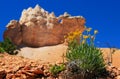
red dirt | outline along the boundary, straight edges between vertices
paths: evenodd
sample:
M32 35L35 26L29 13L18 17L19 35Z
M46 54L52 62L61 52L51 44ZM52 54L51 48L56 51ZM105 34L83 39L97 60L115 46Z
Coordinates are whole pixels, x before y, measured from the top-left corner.
M61 63L63 62L63 58L62 56L64 53L64 56L67 48L67 46L63 45L59 45L55 46L38 48L23 48L21 49L21 53L19 53L19 55L23 55L25 57L13 55L4 54L0 54L0 71L5 70L7 72L16 71L21 67L23 67L23 69L18 71L23 71L26 66L27 66L27 69L29 65L33 67L30 69L36 71L36 68L42 68L40 67L44 64L46 65L50 64ZM112 53L112 67L110 67L110 70L114 70L112 71L116 74L118 73L116 72L120 70L120 50L116 50L114 53L113 55ZM101 49L103 52L104 59L107 61L108 60L108 56L110 52L110 49L108 48L101 48ZM115 76L115 78L119 79L120 79L120 78L117 77L119 77L119 73L118 76ZM9 74L7 76L11 75L13 74ZM26 57L28 58L23 58ZM30 58L32 59L27 59ZM115 70L116 68L117 70ZM114 79L113 77L112 79ZM35 76L35 73L34 74Z

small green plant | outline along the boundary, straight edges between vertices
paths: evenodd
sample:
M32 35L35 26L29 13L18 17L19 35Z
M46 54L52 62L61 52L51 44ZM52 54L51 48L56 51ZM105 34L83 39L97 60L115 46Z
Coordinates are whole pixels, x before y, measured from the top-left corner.
M80 43L79 45L76 39L71 40L73 41L69 40L71 41L67 43L69 43L68 45L68 49L66 55L68 62L70 62L75 61L76 65L80 68L81 72L82 76L83 74L83 79L86 79L85 75L86 76L87 74L87 76L91 75L91 77L100 75L100 73L102 73L104 71L105 67L104 61L101 50L94 46L94 43L95 37L98 31L96 30L94 31L94 35L91 35L90 32L91 28L86 28L85 32L83 33L85 34L81 34L80 37L81 41L80 39ZM74 37L74 32L73 35Z
M5 51L1 46L0 49L0 53L4 53Z
M0 52L7 52L8 54L12 54L13 55L17 53L13 51L16 50L17 47L13 44L9 38L7 38L2 42L0 44Z
M50 69L50 71L53 76L57 76L57 74L64 70L65 70L65 65L64 64L58 65L54 64L56 65L53 65Z

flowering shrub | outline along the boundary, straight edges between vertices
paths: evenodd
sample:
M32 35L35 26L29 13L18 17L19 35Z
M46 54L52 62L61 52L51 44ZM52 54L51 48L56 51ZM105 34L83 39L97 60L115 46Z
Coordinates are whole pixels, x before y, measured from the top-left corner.
M100 73L104 71L105 67L104 61L102 56L102 52L99 50L101 49L99 49L94 46L94 42L96 35L98 32L99 31L95 30L93 35L92 36L90 32L92 28L86 28L84 33L83 34L78 31L73 32L73 33L67 35L69 36L65 37L68 39L68 49L66 55L68 62L70 63L74 61L76 64L80 69L81 70L83 71L79 72L82 74L83 78L84 79L85 79L85 76L91 76L91 78L94 76L98 76ZM80 45L75 38L79 36L80 38Z
M67 42L71 42L72 41L80 36L81 36L82 32L78 30L76 30L76 31L68 33L69 34L63 37L68 40L67 41Z

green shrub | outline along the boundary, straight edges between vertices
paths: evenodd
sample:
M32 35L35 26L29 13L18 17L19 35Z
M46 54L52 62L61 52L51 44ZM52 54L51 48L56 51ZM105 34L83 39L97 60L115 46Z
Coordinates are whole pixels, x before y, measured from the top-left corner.
M17 53L13 51L16 50L17 47L13 44L9 38L7 38L2 42L0 44L0 52L5 52L9 54L12 54L13 55Z
M64 70L65 70L65 65L64 64L58 65L54 64L56 65L53 65L50 69L50 71L53 76L57 76L57 74Z
M80 37L81 41L79 45L77 42L77 40L73 39L75 40L70 41L68 45L68 49L66 55L68 62L72 62L75 61L76 65L81 69L79 70L83 70L81 72L83 75L84 77L87 73L87 76L90 75L93 77L93 76L97 76L105 70L105 66L104 61L101 50L95 47L94 44L95 34L96 36L97 31L94 32L94 35L90 35L89 30L86 30L87 33L85 35L81 35Z
M1 46L0 49L0 53L4 53L5 51Z

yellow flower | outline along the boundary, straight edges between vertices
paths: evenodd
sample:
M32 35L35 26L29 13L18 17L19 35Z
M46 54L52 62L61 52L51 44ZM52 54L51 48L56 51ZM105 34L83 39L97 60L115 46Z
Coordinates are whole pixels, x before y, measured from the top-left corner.
M68 36L69 41L70 40L73 40L73 36Z
M77 36L78 34L78 32L76 31L72 33L74 34L73 35Z
M87 35L83 35L84 40L85 39L89 38L89 36Z
M86 31L89 32L93 29L91 28L87 28Z
M98 30L96 30L95 29L94 34L97 34L98 32Z
M82 44L85 44L86 40L82 40Z
M68 33L66 36L63 37L66 39L68 39L68 41L72 41L78 37L81 37L82 33L81 31L77 29L76 31Z

